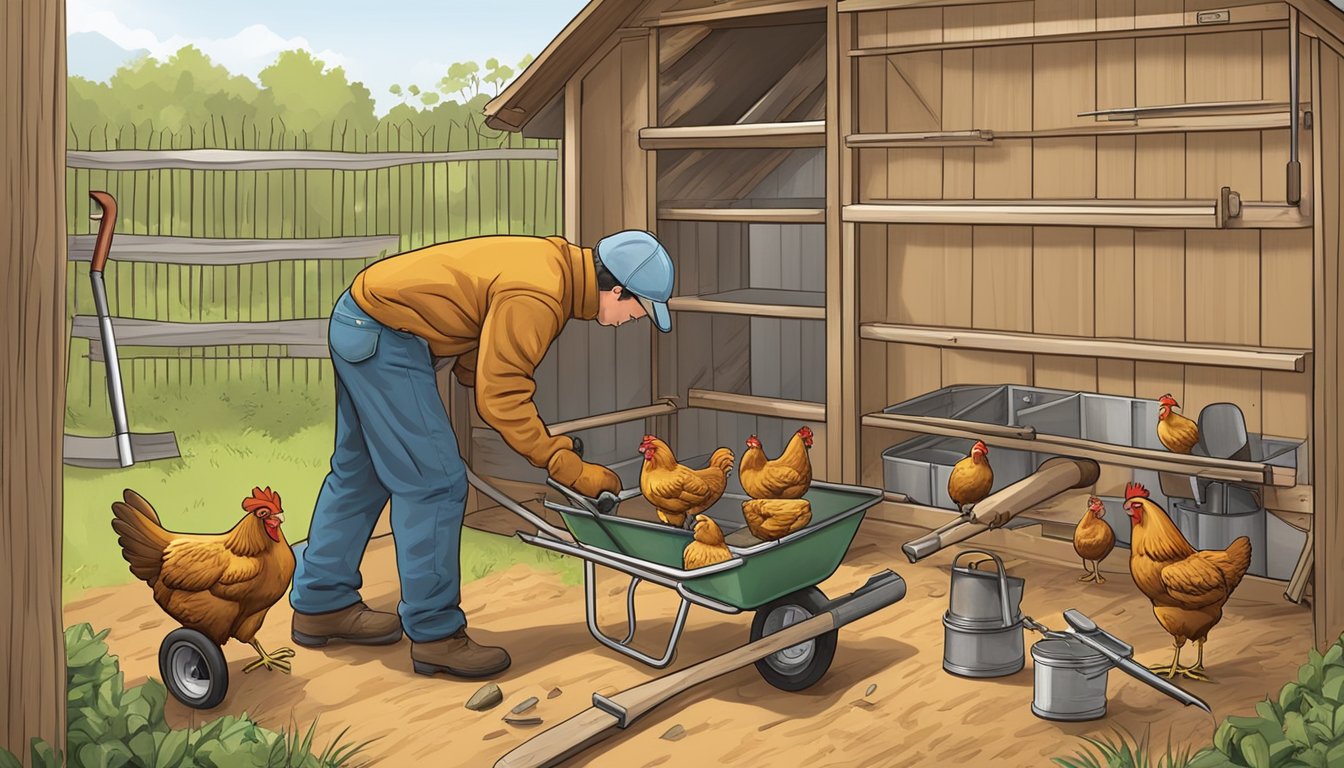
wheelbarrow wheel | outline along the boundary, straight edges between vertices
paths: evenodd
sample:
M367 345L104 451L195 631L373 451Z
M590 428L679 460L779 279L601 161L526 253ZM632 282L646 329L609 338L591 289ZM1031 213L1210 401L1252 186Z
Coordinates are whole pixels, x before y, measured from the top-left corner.
M169 693L182 704L195 709L210 709L220 704L227 693L229 681L227 665L220 647L200 632L183 627L168 634L161 644L159 652L159 666L161 676Z
M786 691L801 691L813 685L825 675L834 657L838 635L837 629L823 634L775 653L756 662L755 666L763 678L774 687ZM819 614L825 610L828 600L822 591L815 587L808 587L774 601L758 609L752 623L750 639L755 641Z

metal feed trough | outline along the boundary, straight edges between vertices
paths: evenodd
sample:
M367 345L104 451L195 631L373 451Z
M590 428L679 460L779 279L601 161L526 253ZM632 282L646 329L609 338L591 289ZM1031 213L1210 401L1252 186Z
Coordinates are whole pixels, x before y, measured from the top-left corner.
M749 638L753 641L842 605L857 596L882 590L882 607L900 600L906 592L902 578L889 571L875 575L863 588L844 598L831 601L815 586L833 574L842 561L867 510L883 498L880 490L815 481L804 497L811 502L812 518L806 527L775 541L759 541L747 529L740 505L747 497L730 491L704 513L721 526L732 556L728 561L692 570L683 569L683 552L694 536L690 530L618 515L622 503L640 494L638 487L591 500L548 479L548 485L565 495L566 503L544 502L545 507L560 514L568 531L552 525L469 471L468 478L477 489L537 528L538 534L517 533L518 538L530 544L584 560L586 614L589 631L602 645L658 669L671 665L692 604L728 614L756 611ZM781 690L799 691L818 681L828 669L837 645L835 629L762 659L755 665L765 680ZM643 581L673 590L681 599L666 647L657 657L630 646L637 628L634 594ZM626 592L627 632L624 638L609 636L600 629L597 616L596 567L600 565L630 576Z

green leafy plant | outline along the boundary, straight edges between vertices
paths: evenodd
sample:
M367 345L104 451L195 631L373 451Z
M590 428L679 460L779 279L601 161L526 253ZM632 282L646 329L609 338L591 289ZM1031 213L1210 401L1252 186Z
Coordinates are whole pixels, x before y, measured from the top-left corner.
M1266 699L1256 704L1256 716L1229 716L1215 732L1212 747L1198 753L1189 768L1220 768L1227 766L1254 768L1308 767L1315 768L1344 765L1344 635L1323 654L1312 648L1307 663L1300 668L1297 680L1285 683L1276 699Z
M1189 749L1172 751L1170 743L1165 751L1159 754L1151 748L1148 731L1137 737L1123 728L1117 728L1112 735L1097 737L1082 737L1087 746L1074 756L1066 758L1053 758L1053 762L1063 768L1187 768L1191 759Z
M70 768L81 766L104 768L228 768L250 766L269 768L354 768L370 742L350 743L344 729L321 754L313 754L316 721L301 736L296 725L277 733L261 727L247 716L224 716L196 728L172 729L165 721L166 688L154 678L127 690L116 657L111 655L104 640L109 630L96 633L88 623L69 627L65 633L67 660L67 725L66 752ZM32 768L61 768L65 765L63 753L37 738L31 743ZM13 754L0 749L0 768L20 768L21 764Z

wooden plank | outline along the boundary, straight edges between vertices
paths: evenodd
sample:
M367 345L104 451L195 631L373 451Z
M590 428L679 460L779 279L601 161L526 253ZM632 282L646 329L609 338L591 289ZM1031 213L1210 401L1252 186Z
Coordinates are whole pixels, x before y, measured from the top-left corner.
M1192 455L1176 454L1163 450L1152 450L1038 433L1029 439L1001 434L996 430L984 431L987 425L975 422L881 413L864 415L862 422L863 426L901 431L983 440L991 446L1043 453L1053 453L1135 468L1180 473L1214 479L1287 487L1295 486L1296 472L1290 468L1278 467L1261 463L1224 460Z
M1260 302L1261 280L1260 237L1258 232L1192 232L1186 234L1184 313L1185 339L1191 342L1258 346L1260 342Z
M639 145L646 150L671 149L742 148L800 148L824 146L825 120L806 120L794 122L756 123L707 126L661 127L642 128L639 132Z
M1120 229L1096 229L1095 234L1095 285L1092 295L1095 334L1104 337L1131 338L1135 337L1135 255L1133 231ZM1132 369L1129 378L1132 389Z
M763 397L693 388L688 391L687 403L688 407L780 418L821 421L826 419L826 404L769 397Z
M1083 126L1096 122L1084 114L1097 109L1097 45L1092 42L1038 44L1031 47L1033 100L1032 129L1045 129Z
M1123 360L1178 360L1185 365L1300 372L1304 371L1309 350L1149 341L1114 338L1099 338L942 327L903 325L891 323L864 323L859 335L866 339L938 347L1045 355L1105 358Z
M1038 333L1088 337L1094 335L1095 257L1094 229L1062 228L1035 228L1032 237L1032 330Z
M66 168L105 171L135 171L155 169L250 171L273 170L327 170L364 171L384 169L405 165L459 162L524 160L535 161L556 161L559 150L551 148L520 148L499 147L445 152L354 152L307 150L237 150L231 149L131 150L67 151Z
M113 330L118 346L175 347L253 345L293 345L326 347L328 319L306 319L267 321L186 323L124 318L112 318ZM101 336L97 317L77 314L73 319L70 333L72 338L99 340Z
M683 208L670 204L658 208L658 219L669 221L737 222L753 223L825 223L826 209L798 208Z
M1033 385L1033 359L1031 355L1004 352L943 348L941 352L941 373L943 386L962 384L1010 384Z
M1185 99L1192 102L1233 102L1263 99L1261 83L1262 68L1260 31L1239 31L1216 35L1192 35L1185 40Z
M1312 342L1312 304L1304 299L1312 293L1312 230L1296 230L1266 231L1261 234L1260 253L1260 301L1261 311L1260 324L1261 343L1270 346L1311 348Z
M1036 43L1060 43L1106 41L1129 41L1153 37L1221 35L1230 32L1255 32L1287 28L1287 14L1284 4L1274 3L1262 7L1277 8L1277 16L1272 9L1265 14L1252 14L1244 12L1262 5L1231 9L1235 19L1239 16L1247 20L1211 26L1194 26L1196 13L1188 13L1184 23L1170 24L1172 17L1166 14L1135 17L1131 15L1122 20L1130 26L1093 31L1046 34L1025 34L1021 36L969 37L969 31L954 26L951 31L952 36L943 41L913 41L909 43L880 46L864 45L851 51L851 56L860 58L936 50L946 51ZM964 9L949 9L949 13L966 14Z
M824 284L826 289L827 322L824 340L826 363L825 402L821 418L825 419L826 443L825 479L855 482L861 458L859 452L858 405L859 401L857 319L859 296L857 285L860 277L856 226L842 223L843 206L852 202L856 179L850 178L856 155L843 144L842 137L853 131L854 70L846 55L854 39L855 30L853 16L840 16L836 2L828 5L825 53L826 75L825 115L828 127L825 168L826 211Z
M1261 133L1257 131L1244 131L1206 134L1186 143L1186 191L1193 196L1216 196L1221 186L1229 186L1241 194L1243 201L1259 201L1262 189ZM1284 173L1281 167L1277 175Z
M1005 130L994 131L981 129L932 132L884 133L861 133L848 136L845 143L852 147L975 147L991 145L996 141L1019 139L1045 139L1095 137L1113 137L1197 133L1219 133L1273 130L1287 128L1290 122L1289 112L1282 112L1222 117L1196 116L1176 118L1148 118L1132 123L1089 123L1072 127L1013 131Z
M668 303L671 310L681 312L697 312L764 317L821 320L825 319L824 293L819 291L793 290L758 288L746 288L699 296L684 296L672 298Z
M1185 341L1185 309L1185 234L1180 232L1163 232L1137 231L1134 235L1134 333L1137 338L1170 341Z
M582 80L576 76L566 84L564 96L565 123L562 147L564 155L562 168L563 178L562 186L563 194L563 236L571 242L578 242L580 234L580 152L581 134L580 127L582 112Z
M970 325L972 318L972 292L966 289L973 281L972 229L967 227L893 226L888 229L885 270L887 279L883 287L875 289L886 293L886 317L890 322L926 325ZM864 258L879 258L878 254L865 252Z
M118 234L115 238L110 260L114 262L149 262L153 263L210 266L253 264L279 261L376 259L399 252L400 238L396 235L295 239L237 239L180 237L149 235ZM87 263L91 260L95 235L69 235L67 239L69 260Z
M893 10L928 6L943 7L949 7L969 5L978 5L988 6L997 3L1014 3L1018 0L838 0L838 9L840 13L856 13L864 11L885 10Z
M1192 415L1200 412L1205 406L1215 403L1233 403L1242 411L1249 433L1263 433L1262 406L1262 372L1254 370L1199 366L1187 366L1185 372L1185 395L1180 401L1183 411Z
M1148 228L1203 229L1218 228L1214 201L1148 199L1133 202L1114 200L984 200L966 201L946 200L934 203L926 201L894 201L844 206L844 219L850 222L1009 225L1102 226ZM1310 219L1303 216L1296 207L1270 203L1256 204L1243 204L1242 217L1228 221L1228 228L1301 228L1310 226Z
M972 306L972 326L979 328L1030 331L1032 322L1032 229L1024 227L1006 227L1002 228L976 227L973 231L972 283L975 299Z
M827 6L826 0L776 0L772 2L762 2L758 0L724 0L711 6L690 9L666 11L644 23L649 26L672 26L698 24L708 24L737 19L820 10Z
M1096 0L1035 0L1034 5L1035 20L1034 31L1037 36L1044 36L1096 31Z
M985 3L960 4L956 7L944 8L944 40L949 41L997 39L1024 37L1032 34L1034 26L1033 2L994 2Z
M595 428L627 423L655 416L672 414L677 411L677 404L668 398L649 405L626 409L548 424L548 432L553 435L572 433Z

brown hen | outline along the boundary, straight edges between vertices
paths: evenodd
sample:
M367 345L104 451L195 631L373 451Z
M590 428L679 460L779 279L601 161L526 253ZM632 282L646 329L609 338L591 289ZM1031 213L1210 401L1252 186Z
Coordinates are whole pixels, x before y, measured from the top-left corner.
M948 481L948 495L957 506L960 512L965 516L967 508L982 500L988 495L993 485L993 471L988 459L989 449L983 441L977 440L967 457L957 462L954 466Z
M1156 429L1159 440L1170 452L1188 455L1199 441L1199 431L1197 423L1179 413L1174 412L1173 408L1180 408L1179 404L1169 393L1159 399L1158 423Z
M749 529L756 538L766 541L775 540L801 529L811 521L811 505L807 499L751 499L743 502L742 509Z
M1115 535L1109 524L1102 519L1105 514L1104 503L1096 495L1088 498L1088 507L1081 520L1076 527L1073 539L1074 550L1083 560L1086 573L1078 581L1094 581L1099 584L1106 583L1100 573L1100 561L1104 560L1112 551L1116 543ZM1092 568L1088 567L1088 561L1092 561Z
M730 448L720 448L712 453L707 467L697 470L678 464L675 454L665 442L652 435L645 435L639 449L645 458L640 477L640 489L645 498L655 509L660 520L668 525L683 526L688 516L692 517L707 509L720 499L725 489L735 458Z
M771 460L766 457L760 440L753 434L745 441L749 449L743 454L740 464L740 482L748 495L756 499L800 499L809 488L812 480L812 470L808 453L813 443L813 431L806 426L799 428L778 458Z
M726 543L721 530L714 520L702 514L695 516L695 520L693 541L688 544L683 553L684 568L688 570L704 567L729 560L733 557Z

